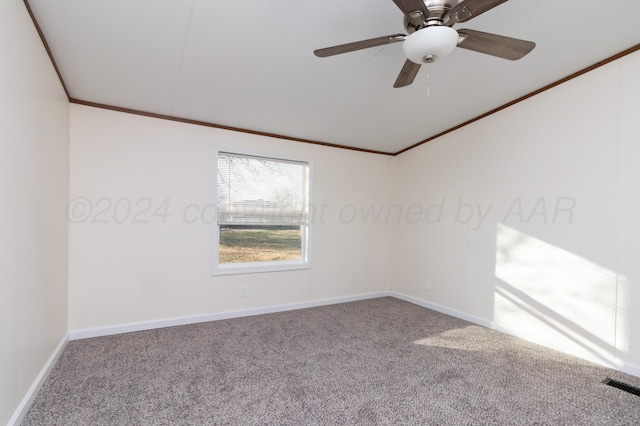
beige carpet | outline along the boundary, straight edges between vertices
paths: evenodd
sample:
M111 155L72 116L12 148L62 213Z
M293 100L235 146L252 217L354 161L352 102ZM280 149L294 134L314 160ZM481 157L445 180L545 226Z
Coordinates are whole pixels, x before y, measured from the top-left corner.
M29 425L351 425L467 424L640 425L640 398L602 383L607 376L640 387L640 379L393 298L383 298L301 310L69 342L22 424Z

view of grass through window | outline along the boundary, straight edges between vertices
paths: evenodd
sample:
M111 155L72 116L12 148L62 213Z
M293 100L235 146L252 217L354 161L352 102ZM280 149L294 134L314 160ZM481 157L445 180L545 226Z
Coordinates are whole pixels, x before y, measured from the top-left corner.
M301 233L300 227L282 226L268 226L264 227L248 226L237 226L229 225L220 227L219 242L219 263L234 263L257 262L301 259L302 254Z

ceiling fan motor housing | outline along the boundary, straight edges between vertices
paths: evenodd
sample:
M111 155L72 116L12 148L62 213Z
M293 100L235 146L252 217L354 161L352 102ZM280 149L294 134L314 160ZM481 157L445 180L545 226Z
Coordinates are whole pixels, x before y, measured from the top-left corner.
M422 11L418 11L412 12L404 17L404 26L408 34L411 34L425 27L433 25L442 25L445 21L449 10L459 2L456 0L424 0L425 7L428 11L428 16L423 15ZM418 19L419 15L423 19Z

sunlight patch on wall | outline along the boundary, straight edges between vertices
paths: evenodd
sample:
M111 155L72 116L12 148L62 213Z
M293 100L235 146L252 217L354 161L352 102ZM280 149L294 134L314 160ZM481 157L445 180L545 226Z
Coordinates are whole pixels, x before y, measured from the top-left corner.
M589 260L502 224L498 224L495 275L497 279L494 296L494 321L500 326L518 335L562 351L609 361L614 357L614 348L627 352L628 344L620 330L626 328L624 310L619 310L616 318L616 307L618 288L626 285L625 280L613 271Z

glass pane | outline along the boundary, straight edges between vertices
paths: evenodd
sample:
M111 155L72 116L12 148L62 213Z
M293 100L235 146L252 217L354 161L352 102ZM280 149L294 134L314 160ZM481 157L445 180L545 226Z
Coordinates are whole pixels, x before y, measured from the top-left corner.
M219 237L219 264L291 260L302 259L302 235L300 226L258 226L227 225L220 226Z

